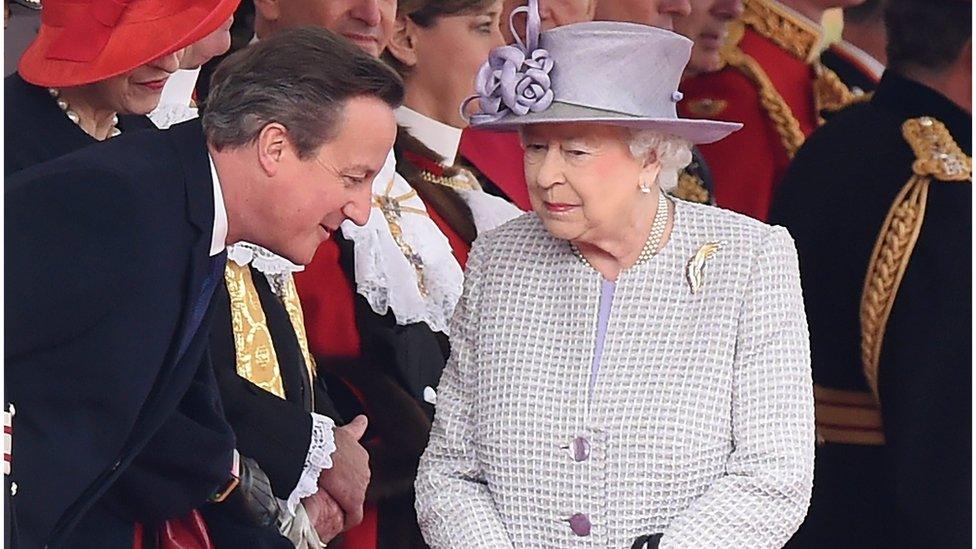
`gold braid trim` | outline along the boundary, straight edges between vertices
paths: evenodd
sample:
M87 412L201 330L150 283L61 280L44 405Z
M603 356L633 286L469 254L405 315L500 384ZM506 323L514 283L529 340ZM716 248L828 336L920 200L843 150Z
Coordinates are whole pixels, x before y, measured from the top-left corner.
M309 350L303 312L294 279L292 274L288 273L283 275L283 279L278 295L285 308L299 344L303 356L310 381L316 379L316 368L314 359Z
M744 0L744 9L741 21L794 56L808 63L819 57L822 37L820 27L805 20L772 0Z
M225 269L225 280L230 299L230 305L236 360L236 370L237 374L265 390L283 399L285 395L276 353L263 309L248 266L241 266L229 260Z
M721 51L726 63L740 71L758 87L760 103L773 123L789 158L793 158L805 139L799 123L789 106L775 87L759 63L755 59L738 48L734 47Z
M678 175L677 185L670 192L671 195L683 200L699 203L706 204L710 202L709 192L705 187L701 178L694 174L690 173L683 168Z
M862 364L865 376L875 398L879 401L878 382L879 361L886 327L901 282L908 265L923 224L929 186L933 179L958 182L971 181L972 161L958 146L942 123L929 117L906 120L901 131L917 157L912 167L913 174L894 200L876 241L869 263L861 298L860 311Z
M819 126L825 122L821 115L822 111L837 111L861 99L861 97L857 96L848 88L834 71L825 66L818 59L813 65L816 77L813 83L813 87L815 106Z

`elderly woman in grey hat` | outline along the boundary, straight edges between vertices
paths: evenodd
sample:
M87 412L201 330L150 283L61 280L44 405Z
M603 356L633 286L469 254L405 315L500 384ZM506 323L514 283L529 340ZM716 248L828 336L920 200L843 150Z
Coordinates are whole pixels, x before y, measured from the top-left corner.
M416 481L418 517L427 542L434 548L633 547L689 548L780 547L788 540L805 515L813 482L814 424L808 340L794 245L787 231L725 210L671 199L664 194L689 156L689 145L717 140L738 128L734 124L676 118L677 86L692 46L689 40L665 30L627 23L592 22L570 25L537 35L538 19L530 2L526 41L494 51L478 78L480 111L471 121L479 127L520 131L525 147L524 165L534 211L479 237L470 255L463 296L454 315L451 359L441 378L435 421Z

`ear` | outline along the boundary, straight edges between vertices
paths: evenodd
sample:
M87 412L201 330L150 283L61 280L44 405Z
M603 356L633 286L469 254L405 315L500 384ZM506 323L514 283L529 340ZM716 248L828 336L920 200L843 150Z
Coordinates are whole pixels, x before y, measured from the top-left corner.
M268 21L274 21L280 18L280 8L278 0L253 0L256 13L257 16Z
M643 162L639 175L639 181L641 185L652 186L656 181L661 167L655 150L651 149L644 155Z
M258 160L267 178L275 177L285 161L294 156L291 144L288 138L287 129L279 123L275 122L266 125L259 134L256 141Z
M417 39L417 25L406 16L403 15L396 18L393 32L390 41L387 46L387 51L399 62L408 67L414 67L417 63L417 53L416 49Z

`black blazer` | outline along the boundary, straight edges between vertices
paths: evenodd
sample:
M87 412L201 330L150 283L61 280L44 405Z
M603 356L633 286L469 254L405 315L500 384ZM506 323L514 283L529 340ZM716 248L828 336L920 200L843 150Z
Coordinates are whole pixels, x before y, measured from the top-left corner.
M224 419L206 349L210 315L205 315L197 330L187 325L206 278L222 266L209 257L214 205L209 163L201 126L195 120L164 132L135 132L28 169L8 178L5 187L6 267L6 400L16 405L11 478L19 486L13 500L21 546L112 546L132 540L133 521L151 523L184 514L202 503L227 480L235 438Z

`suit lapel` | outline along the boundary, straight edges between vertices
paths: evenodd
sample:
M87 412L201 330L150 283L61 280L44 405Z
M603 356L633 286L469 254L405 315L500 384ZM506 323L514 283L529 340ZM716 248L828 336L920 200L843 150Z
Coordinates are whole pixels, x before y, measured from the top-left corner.
M193 311L210 268L210 259L209 254L213 231L214 211L213 182L210 167L210 163L200 121L197 119L172 127L168 132L182 166L183 181L186 191L186 209L188 221L198 229L189 260L181 316L177 336L171 349L171 358L167 363L168 368L172 368L180 359L181 343L185 337L193 337L188 331L197 329L191 325Z

